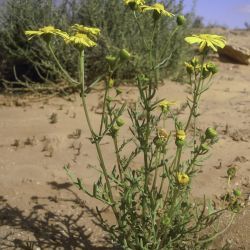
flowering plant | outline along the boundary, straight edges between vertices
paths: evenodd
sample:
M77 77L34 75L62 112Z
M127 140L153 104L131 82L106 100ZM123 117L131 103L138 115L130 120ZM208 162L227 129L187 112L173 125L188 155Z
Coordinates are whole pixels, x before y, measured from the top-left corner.
M54 29L47 31L44 27L38 31L26 31L27 36L53 35L63 38L67 45L72 45L79 51L79 81L81 85L81 97L86 119L91 135L90 141L95 145L99 163L100 176L97 182L93 183L93 191L88 190L80 178L74 177L69 167L65 166L66 171L76 186L86 194L102 202L112 209L116 224L110 225L103 217L101 211L97 210L100 222L109 234L114 244L126 249L158 250L163 249L204 249L211 240L221 233L211 227L222 213L230 207L230 201L220 209L213 207L207 208L206 199L201 204L190 198L190 194L192 187L192 181L199 171L205 156L211 149L218 139L218 135L215 129L210 127L202 132L195 126L199 115L199 104L202 94L209 89L211 80L217 70L214 64L205 60L210 49L216 51L218 47L223 47L225 43L224 38L214 35L195 35L184 39L189 43L198 43L200 47L200 55L185 63L187 73L192 91L192 98L188 100L189 114L186 120L181 120L171 111L175 102L157 99L158 72L162 63L157 61L157 46L155 42L157 34L157 24L160 18L174 18L173 14L165 10L164 6L158 3L148 7L143 0L125 0L124 2L134 13L135 22L142 31L138 15L145 15L149 12L153 11L152 22L154 22L151 40L147 41L141 32L141 38L152 69L138 74L135 80L139 95L138 105L127 106L125 101L120 107L113 101L111 89L116 88L116 97L121 94L120 89L115 87L116 71L126 63L131 63L136 56L122 48L117 55L107 55L106 59L108 68L104 81L105 81L105 90L99 131L94 130L85 97L91 88L85 86L84 75L84 52L87 47L96 46L100 32L98 28L87 27L77 24L73 26L70 34ZM108 169L103 156L105 149L101 148L101 143L106 136L111 137L115 150L115 161L113 170ZM130 118L130 127L131 137L122 142L119 138L121 127L129 125L125 118L126 109ZM182 25L185 20L184 16L177 16L177 26ZM141 159L139 167L133 168L132 164L136 158ZM124 154L124 147L131 145L131 150L129 154ZM186 160L182 157L185 150L189 156ZM175 128L171 131L168 127L171 122ZM170 155L170 148L174 150L174 155ZM44 40L49 43L48 39Z

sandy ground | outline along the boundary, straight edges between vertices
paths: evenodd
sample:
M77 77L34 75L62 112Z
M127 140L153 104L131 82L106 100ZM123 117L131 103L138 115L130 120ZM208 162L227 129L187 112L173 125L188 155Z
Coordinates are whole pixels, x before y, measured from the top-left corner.
M85 181L86 186L91 188L92 181L98 178L97 172L91 167L97 163L95 149L88 140L89 132L84 118L79 96L72 96L71 101L55 98L47 100L33 101L27 98L0 96L0 245L0 249L88 249L93 250L110 249L101 228L96 222L95 206L100 204L90 199L72 185L63 168L68 163L72 170ZM233 187L240 187L244 192L244 197L249 200L250 185L250 66L245 66L218 62L221 70L215 80L210 90L205 94L201 104L201 110L203 114L198 125L203 129L209 126L215 126L220 134L220 139L213 149L213 154L205 163L194 184L194 197L200 197L205 196L217 199L226 189L225 175L228 167L234 165L237 169L237 176L232 182ZM230 229L217 240L213 249L221 249L226 243L230 249L250 249L250 213L249 208L245 208L237 217ZM165 97L171 100L175 100L179 106L183 104L188 93L187 86L172 82L167 80L159 90L159 97ZM87 101L91 111L91 117L94 127L98 128L98 122L100 118L100 102L103 92L95 91L88 95ZM105 152L105 161L111 166L114 161L112 144L107 140L102 145ZM136 100L136 90L133 86L123 87L124 92L121 99L130 102ZM124 127L120 137L125 137L128 133L128 128ZM111 214L108 209L105 216L111 220ZM187 109L182 115L185 119Z

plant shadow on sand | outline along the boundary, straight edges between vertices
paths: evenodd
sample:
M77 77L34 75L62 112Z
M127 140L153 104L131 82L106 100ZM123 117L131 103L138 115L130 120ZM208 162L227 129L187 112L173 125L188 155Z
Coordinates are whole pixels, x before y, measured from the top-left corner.
M55 182L50 182L49 185L54 189L65 189L71 192L76 197L72 199L64 199L49 197L32 197L31 200L35 205L30 209L28 214L16 207L9 205L7 200L0 196L0 230L4 230L5 236L0 238L0 249L21 249L25 250L44 249L59 249L72 250L76 249L97 250L117 250L119 248L95 246L91 241L91 237L93 233L88 231L88 228L84 225L83 220L85 216L93 218L91 222L100 227L103 226L95 219L97 216L96 212L81 201L77 194L70 189L71 185L70 183L64 183L60 184ZM48 202L55 202L60 204L60 202L69 202L71 205L80 206L81 210L69 215L65 213L56 213L47 208ZM12 237L14 231L21 232L26 235L25 239L20 239L20 237ZM109 239L103 237L102 241L99 241L99 245L111 245ZM27 240L27 238L32 238L32 240ZM27 237L27 235L31 235L31 237Z

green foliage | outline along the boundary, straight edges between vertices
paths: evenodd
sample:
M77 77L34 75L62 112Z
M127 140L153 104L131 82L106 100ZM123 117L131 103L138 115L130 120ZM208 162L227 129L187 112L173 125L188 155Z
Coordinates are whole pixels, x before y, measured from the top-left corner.
M27 0L23 1L19 0L15 1L7 0L2 10L1 15L0 45L1 47L1 73L5 79L13 81L16 77L23 81L30 79L36 81L43 81L47 79L54 80L60 78L60 74L58 70L51 59L49 52L44 43L37 41L32 44L28 43L24 31L28 29L35 29L41 26L48 25L52 23L63 28L67 27L66 17L62 14L65 11L61 8L56 8L50 0L42 1ZM58 51L59 57L64 63L70 65L70 61L68 61L69 55L71 54L64 44L59 43L55 45L62 49Z
M41 27L48 25L53 25L56 27L67 31L70 25L77 23L97 27L102 30L102 35L99 46L88 51L86 55L87 61L86 72L88 77L87 81L95 79L97 75L105 72L105 56L109 54L117 54L121 48L125 48L132 52L137 57L133 64L124 64L123 68L116 72L118 79L133 79L138 72L144 70L149 67L147 58L144 55L145 49L141 46L141 42L139 38L140 32L133 18L133 13L126 7L122 4L122 0L109 0L105 1L95 0L63 0L56 4L54 0L46 0L42 1L32 0L6 0L5 4L1 7L1 13L0 20L1 24L0 35L0 44L1 48L0 57L0 78L18 83L25 82L44 82L60 80L68 81L60 70L51 59L51 55L46 45L38 41L32 41L32 45L28 43L23 30L36 30ZM170 36L176 21L175 17L170 23L161 18L158 28L157 46L159 47L159 52L156 56L163 60L162 55L164 51L168 53L169 57L164 63L165 70L158 77L176 77L180 76L180 68L187 54L183 39L184 35L190 27L187 24L182 27L181 31L172 34L173 38L170 43L165 39ZM65 69L69 72L72 77L76 78L78 70L74 62L74 51L65 46L63 43L56 41L56 55ZM181 13L183 6L182 1L170 0L172 1L165 1L168 10L176 14ZM150 35L152 24L150 14L147 17L140 20L142 29L146 40Z
M100 41L101 48L115 49L112 54L105 57L105 73L102 79L105 86L99 129L95 129L92 125L86 98L91 88L85 86L85 62L92 59L89 53L85 58L85 52L96 54L94 50L88 48L96 43L87 43L91 38L97 39L100 31L93 27L78 26L78 31L68 33L49 27L43 27L43 43L47 44L53 56L56 44L50 44L51 39L61 39L69 48L74 48L77 54L79 74L76 85L81 87L81 96L85 117L90 133L90 142L95 145L98 162L96 168L99 174L99 178L89 189L80 178L75 177L67 165L65 169L75 185L87 195L100 201L112 209L115 220L113 226L103 218L101 212L97 209L100 226L107 231L114 244L125 250L143 250L206 249L210 242L230 226L234 217L234 213L225 228L220 229L219 218L227 210L238 212L241 207L241 190L230 190L230 180L236 175L236 169L228 173L228 189L219 206L205 199L201 202L191 198L192 181L199 172L211 149L218 140L218 132L213 128L209 126L205 132L197 128L197 121L200 115L199 104L202 96L209 88L214 75L218 72L216 66L211 62L206 61L208 53L217 51L217 47L225 47L225 41L223 37L207 34L194 35L184 39L191 44L199 44L200 52L196 57L185 63L191 94L187 101L189 109L188 117L179 117L170 107L175 104L165 99L159 101L157 94L161 73L165 71L164 64L169 61L176 48L172 45L176 33L182 33L182 26L186 20L181 16L176 24L172 24L173 15L167 12L161 4L143 7L143 1L131 0L124 3L133 3L125 12L129 11L134 16L127 16L128 22L134 25L132 30L137 32L138 41L134 41L137 47L130 43L130 36L120 44L113 45L105 40L108 29L104 29ZM121 103L112 100L119 98L120 92L114 82L119 81L124 69L132 67L138 94L138 101L128 107L126 101L120 99ZM109 136L113 142L114 156L111 170L106 164L104 156L108 146L103 147L101 142ZM160 28L165 22L173 25L168 33L164 33ZM124 141L119 137L122 126L129 126ZM34 39L41 38L41 30L25 32L34 35ZM93 5L100 11L104 9L105 1ZM129 51L124 45L133 47L133 52ZM94 13L95 9L84 9L90 13ZM162 47L160 41L167 41ZM142 29L146 22L147 28ZM116 7L122 8L122 3ZM147 8L151 13L143 10ZM138 166L133 166L136 161ZM121 23L127 23L126 19ZM128 151L124 152L126 146Z

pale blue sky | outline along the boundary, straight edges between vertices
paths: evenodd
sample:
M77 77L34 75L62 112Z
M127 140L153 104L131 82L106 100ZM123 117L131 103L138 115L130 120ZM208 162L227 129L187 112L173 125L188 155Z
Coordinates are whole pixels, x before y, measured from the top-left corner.
M195 11L197 15L204 17L204 24L218 24L226 26L230 28L244 28L244 22L248 22L250 25L250 0L196 0L196 6ZM188 11L191 7L194 0L184 0L185 9ZM0 0L0 3L6 1L4 0ZM57 0L55 1L61 1Z
M226 26L232 28L244 28L244 22L248 22L250 25L250 0L196 0L196 4L195 11L197 15L204 17L204 24L218 24ZM193 0L184 0L185 9L189 10L192 5Z

